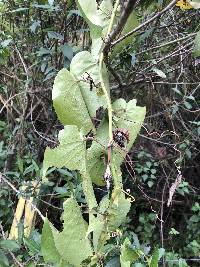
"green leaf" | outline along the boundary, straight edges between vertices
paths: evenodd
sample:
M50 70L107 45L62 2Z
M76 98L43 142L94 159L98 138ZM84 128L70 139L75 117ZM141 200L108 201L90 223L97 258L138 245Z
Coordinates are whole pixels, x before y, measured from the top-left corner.
M95 216L91 214L89 220L89 226L87 232L87 237L92 231L93 233L93 243L94 251L97 252L99 248L103 245L103 242L99 241L100 237L105 225L103 220L103 216L102 215L98 215L98 217L95 217Z
M99 145L100 146L93 144L89 150L88 148L87 155L87 164L88 170L90 174L93 183L94 183L99 186L104 186L105 184L105 180L104 182L103 176L105 172L106 166L104 160L104 158L105 156L101 146ZM95 144L95 141L94 142Z
M176 87L172 88L172 90L181 96L182 96L182 94L180 90Z
M150 188L154 185L154 182L150 181L147 182L147 183Z
M129 132L129 137L130 141L127 145L127 151L131 148L138 134L145 116L145 108L136 106L136 100L132 100L127 103L124 99L119 99L113 103L114 117L113 117L115 128L126 128ZM105 161L107 156L107 149L106 149L108 141L108 121L105 119L100 125L95 136L95 140L93 142L91 146L87 151L87 164L90 175L93 182L98 185L101 186L105 184L103 177L106 167ZM120 166L124 158L125 154L116 147L114 147L114 157L116 173L120 175Z
M138 260L143 253L139 250L134 250L130 247L131 243L128 239L129 238L126 238L121 248L121 255L120 257L121 267L130 267L132 263L133 263Z
M97 5L95 0L84 0L78 1L79 10L80 10L90 29L90 36L92 40L91 53L96 60L98 60L101 51L104 43L103 42L102 38L106 38L105 37L107 33L107 29L110 22L110 20L113 8L111 0L104 0L100 3L99 8L100 9L97 9ZM90 4L90 7L85 7ZM92 19L95 17L95 20Z
M190 222L192 222L196 223L200 221L200 217L196 215L192 215L190 218Z
M53 263L57 264L61 261L61 257L56 248L54 240L54 236L58 233L56 229L53 226L48 220L47 218L46 218L43 225L41 241L41 250L43 258L46 263Z
M144 182L147 180L149 176L146 174L144 174L143 176L142 174L142 178Z
M84 193L87 199L88 203L89 209L91 209L97 205L94 193L90 176L86 168L86 144L83 135L79 132L77 127L73 125L66 125L64 129L59 132L58 138L60 143L59 146L53 149L47 148L45 151L43 165L43 178L47 173L48 168L53 167L60 168L65 167L71 170L79 170L82 176L83 180L83 185Z
M3 267L8 267L9 266L9 262L8 259L2 250L0 250L0 266Z
M192 106L189 102L185 101L184 100L184 104L186 108L190 110L191 108L192 110Z
M59 119L63 125L76 125L80 129L82 128L85 133L89 132L93 127L91 119L88 110L81 93L79 83L71 73L66 69L62 69L57 75L55 79L52 94L53 104Z
M97 8L97 4L96 0L77 0L78 4L85 16L91 23L95 25L100 26L102 25L102 22L100 16L98 15Z
M162 71L160 69L154 68L153 67L153 71L160 77L165 79L166 78L166 74Z
M29 252L29 254L36 255L34 254L39 253L40 249L40 248L36 241L32 240L34 239L24 237L23 239L24 243L24 244L27 248Z
M147 163L146 161L146 165L149 169L152 165L152 162L148 161Z
M199 33L198 31L194 41L194 46L193 53L194 57L199 57L200 55L200 30Z
M105 96L98 96L98 90L101 90L100 85L99 71L98 60L95 60L92 56L88 51L82 51L74 56L71 63L70 67L70 71L76 78L76 79L80 81L79 84L80 86L82 95L85 102L88 110L91 117L95 117L96 115L96 110L102 106L106 107L106 103ZM89 77L93 80L94 84L92 90L90 90L90 83L85 81L81 81L83 78L88 76L89 73ZM108 82L108 77L104 77L107 79L107 84Z
M20 248L20 247L17 243L16 241L12 240L0 240L0 247L1 249L13 251L13 252L19 250Z
M112 200L111 204L108 209L108 229L111 231L115 231L120 225L126 221L127 215L130 209L131 205L130 201L127 199L126 199L124 195L121 191L121 189L115 189L112 194Z
M140 130L145 117L146 111L145 107L142 107L136 106L136 101L135 99L131 100L127 103L124 99L117 99L113 104L113 111L114 115L113 117L114 125L116 125L116 128L123 128L129 131L129 142L127 145L127 150L129 150L132 146Z
M159 260L163 257L165 253L165 249L164 248L160 248L159 251Z
M71 46L69 44L65 43L65 44L61 46L61 50L65 58L66 57L70 62L72 60L73 56L73 50Z
M178 267L189 267L186 261L184 260L186 259L179 259L178 262Z
M12 41L12 39L7 39L3 41L0 43L0 44L3 48L8 47L6 46L10 46L9 45Z
M87 151L87 167L91 177L93 183L100 186L106 185L105 184L103 177L106 167L106 163L105 165L107 155L105 154L107 153L106 149L108 141L108 123L105 119L100 125L95 136L95 140L93 142L91 146Z
M58 251L62 258L71 264L76 266L80 266L81 262L86 259L90 256L92 256L92 249L89 241L86 235L86 225L81 213L79 206L73 198L68 198L64 203L64 209L63 220L64 218L63 231L55 235L55 244Z
M64 127L64 129L59 132L59 134L58 138L60 143L59 146L53 149L48 148L45 150L43 166L43 176L45 176L47 171L49 167L55 167L60 168L65 167L71 170L78 170L82 172L86 172L86 145L84 139L84 137L79 132L77 127L73 125L68 125Z
M152 256L151 259L149 267L158 267L159 255L159 250L157 247L154 251Z
M171 229L169 233L171 235L176 235L180 234L176 229L172 228Z
M156 169L151 169L151 173L154 174L156 174L157 170L156 172Z

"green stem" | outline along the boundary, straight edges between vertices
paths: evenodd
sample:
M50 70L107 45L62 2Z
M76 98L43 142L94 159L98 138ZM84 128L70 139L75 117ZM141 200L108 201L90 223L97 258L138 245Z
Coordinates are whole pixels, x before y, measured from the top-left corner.
M109 37L109 35L111 32L113 27L114 21L117 11L118 5L119 7L120 0L117 0L114 6L113 11L111 17L109 27L108 25L107 37Z
M103 76L103 66L104 56L103 51L100 56L99 62L100 74L100 78L101 86L106 98L107 104L108 113L109 127L109 144L111 144L113 139L112 128L112 108L110 96L108 90L107 91Z
M110 146L113 140L112 125L112 107L111 102L110 95L107 89L104 81L103 72L104 53L103 49L100 55L99 62L99 63L100 82L101 82L102 89L104 93L106 98L108 111L109 129L109 144ZM112 14L108 28L107 35L106 37L109 38L109 35L111 32L114 24L114 20L117 12L117 9L119 5L120 0L117 0L114 6Z

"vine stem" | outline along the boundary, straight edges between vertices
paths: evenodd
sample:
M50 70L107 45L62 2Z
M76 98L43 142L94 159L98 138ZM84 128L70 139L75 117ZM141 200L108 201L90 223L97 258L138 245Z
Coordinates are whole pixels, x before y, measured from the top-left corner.
M100 80L103 92L104 92L106 98L108 111L109 129L109 145L107 146L111 146L113 140L112 125L112 108L110 96L109 92L107 91L103 75L103 66L105 54L104 53L104 49L103 49L100 55L99 62L99 68ZM119 6L120 0L117 0L114 6L112 14L108 28L107 34L106 38L109 38L109 36L112 30L114 24L114 20L116 15L118 6Z

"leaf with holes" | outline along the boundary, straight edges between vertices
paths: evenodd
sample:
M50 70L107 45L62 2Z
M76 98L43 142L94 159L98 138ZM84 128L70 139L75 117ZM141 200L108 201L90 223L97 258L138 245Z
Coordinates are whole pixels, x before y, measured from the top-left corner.
M80 81L79 84L80 86L82 95L87 107L89 113L91 117L95 117L96 115L96 110L102 106L106 107L106 103L105 96L98 96L98 90L101 90L100 85L99 70L98 61L93 58L91 54L87 51L83 51L77 54L76 54L72 60L70 67L70 73L72 73L76 78L76 79ZM90 87L90 82L89 80L87 81L87 77L92 80L92 90ZM107 85L108 83L108 78L105 73L105 78L107 81ZM86 81L81 81L81 80L85 79Z
M116 128L123 128L129 131L129 142L127 145L127 149L125 150L129 150L132 146L140 130L145 117L146 111L145 107L136 106L136 102L137 103L135 99L131 100L127 103L124 99L117 99L113 104L113 111L114 115L113 118L114 124Z

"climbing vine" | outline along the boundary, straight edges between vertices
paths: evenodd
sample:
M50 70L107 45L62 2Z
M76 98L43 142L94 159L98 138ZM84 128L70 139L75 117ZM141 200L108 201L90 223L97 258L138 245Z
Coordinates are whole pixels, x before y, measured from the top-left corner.
M118 0L113 7L110 1L103 1L98 8L96 1L84 1L78 0L78 6L90 28L92 43L91 52L83 51L76 54L72 60L70 70L62 69L55 78L52 95L54 107L58 117L64 126L58 135L59 145L53 149L47 148L44 155L43 176L45 180L48 168L52 167L63 168L79 171L82 177L84 192L87 202L89 217L89 225L84 221L80 209L73 195L65 201L63 219L64 219L63 230L60 234L46 217L42 234L42 253L46 262L58 264L58 266L93 266L99 263L105 257L104 248L112 233L117 231L118 227L125 221L130 208L133 197L127 196L123 189L122 178L120 167L126 154L132 146L142 125L145 115L145 108L137 106L135 98L127 103L124 99L118 99L112 103L110 96L109 78L105 63L104 40L107 40L116 23L116 15L120 7ZM127 255L128 239L121 250L121 266L127 266L142 255L131 250L130 259ZM93 188L93 183L97 185L106 185L107 192L98 205ZM104 113L99 125L95 125L93 122L98 110ZM105 11L111 10L111 17L105 15ZM93 142L88 147L88 140Z

